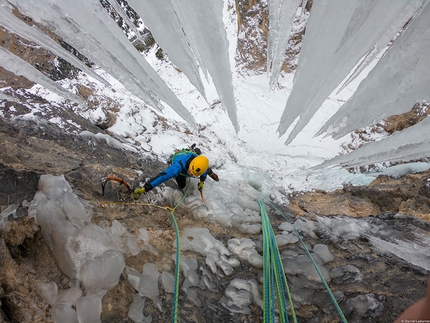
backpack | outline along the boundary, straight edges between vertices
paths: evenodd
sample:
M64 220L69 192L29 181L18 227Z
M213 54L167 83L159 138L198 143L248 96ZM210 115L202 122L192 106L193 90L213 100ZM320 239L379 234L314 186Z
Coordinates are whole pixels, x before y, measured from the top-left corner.
M170 165L172 164L177 156L187 154L193 154L195 157L201 154L201 150L198 148L197 148L195 143L191 145L190 148L175 149L175 153L171 155L170 156L168 161L166 162Z

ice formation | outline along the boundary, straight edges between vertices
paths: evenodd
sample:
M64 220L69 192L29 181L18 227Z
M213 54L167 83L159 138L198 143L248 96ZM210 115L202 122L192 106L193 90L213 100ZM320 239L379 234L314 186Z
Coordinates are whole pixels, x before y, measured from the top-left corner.
M30 64L24 60L15 55L14 55L3 47L0 47L0 66L13 73L16 75L20 75L24 76L29 80L35 83L40 84L56 93L65 98L83 104L84 100L78 96L66 90L46 76L40 72Z
M193 250L205 256L206 256L206 264L209 266L213 273L217 273L219 267L225 275L230 275L233 271L232 265L236 264L235 260L230 260L225 257L230 256L230 251L219 241L212 236L207 228L199 228L186 228L182 231L182 235L180 239L181 244L180 246L181 250Z
M31 17L37 22L49 28L60 36L72 46L105 70L126 86L131 92L148 104L156 108L163 109L163 105L159 102L160 97L185 120L191 124L195 123L194 118L172 91L146 61L142 55L136 50L121 30L109 16L98 0L80 1L73 6L63 0L53 0L44 2L42 7L38 1L28 1L16 0L11 2L23 13ZM58 20L58 15L67 18Z
M205 97L205 90L199 72L199 68L196 59L185 35L177 15L170 1L166 0L157 2L149 0L142 1L138 0L132 0L128 2L144 21L146 25L160 46L169 56L169 60L181 69L185 73L192 84L198 89L201 94ZM163 20L162 24L158 23Z
M414 104L428 99L428 85L430 81L430 76L427 72L430 67L430 56L426 54L430 47L430 5L426 4L422 11L410 24L403 33L395 41L384 57L381 58L366 79L362 81L354 95L343 105L321 130L320 133L326 131L330 127L335 138L339 138L351 131L374 123L389 116L410 111Z
M100 318L101 304L101 298L100 294L113 287L117 284L125 265L123 255L109 233L91 222L92 214L90 208L81 201L73 191L63 176L42 175L39 181L39 189L31 203L31 207L34 211L30 210L29 214L36 214L36 223L40 225L42 234L48 246L52 252L61 270L72 280L77 279L82 282L86 295L70 302L64 293L59 296L55 282L39 283L38 288L43 298L55 307L54 317L70 318L71 323L74 319L75 315L70 303L76 304L79 321L94 322L93 317ZM74 291L70 290L68 295L73 295ZM88 320L81 317L90 316Z
M223 20L223 12L224 0L218 0L211 1L201 0L191 1L171 0L172 4L191 47L197 58L201 68L210 74L221 101L226 108L229 117L236 131L239 132L239 123L237 118L232 76L232 66L230 65L229 50L229 44Z
M287 48L293 21L301 1L299 0L268 0L270 26L269 30L267 50L267 71L271 71L270 82L270 88L274 89L282 68L282 65L285 60L285 55Z
M328 131L337 138L361 126L366 126L386 116L410 110L415 102L426 99L426 86L429 82L427 71L430 65L428 56L430 9L428 0L402 0L394 2L387 6L385 1L315 1L310 14L294 80L294 85L278 127L280 136L288 131L287 144L292 142L301 130L305 127L324 101L341 82L348 83L347 76L353 79L395 37L393 44L364 81L354 95L329 121L318 134ZM162 109L164 103L168 105L190 124L195 124L193 116L136 49L123 32L110 17L98 1L79 1L79 5L72 7L64 0L50 0L43 3L33 0L10 0L21 12L54 32L121 83L135 95L152 107ZM235 66L230 66L229 47L223 17L224 1L172 1L147 2L131 1L130 5L139 13L173 63L186 74L190 81L202 94L206 93L200 77L200 72L212 81L236 131L240 130L231 73ZM268 72L272 74L269 82L272 87L278 77L293 19L300 1L292 0L268 0L270 25L267 56ZM104 79L55 44L36 27L26 26L11 14L11 5L2 0L0 14L5 28L33 41L58 55L103 83ZM1 54L9 63L4 67L48 88L66 98L81 102L80 98L45 78L28 64L4 49ZM155 24L157 17L171 17L162 24ZM122 9L116 3L111 1L113 8L123 15ZM385 145L382 153L394 150L390 145ZM136 35L140 32L126 19ZM410 155L403 155L397 151L399 158L408 159ZM426 156L427 152L416 151L415 155ZM404 31L404 23L410 20L409 24ZM398 31L403 33L397 38Z
M292 90L281 118L278 130L282 136L298 117L300 117L289 135L287 143L290 143L309 121L332 91L336 88L360 60L375 44L402 12L407 5L409 1L396 1L387 6L385 1L367 1L355 0L346 2L341 0L335 1L314 1L307 25ZM389 89L381 84L390 79L384 77L384 82L380 79L377 87L372 87L371 92L380 93L381 88ZM390 92L381 97L385 99L395 96L395 92ZM392 47L393 56L400 53ZM428 15L423 14L421 19L427 19ZM404 88L410 90L410 85ZM368 97L364 92L363 97ZM394 71L404 70L401 68ZM422 32L426 30L419 28ZM412 105L406 108L411 109ZM355 112L357 116L361 114Z

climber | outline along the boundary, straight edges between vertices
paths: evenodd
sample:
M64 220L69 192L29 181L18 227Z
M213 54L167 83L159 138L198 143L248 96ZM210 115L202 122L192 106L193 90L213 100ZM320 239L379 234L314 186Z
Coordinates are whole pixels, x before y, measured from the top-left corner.
M204 190L204 182L209 175L214 181L219 181L219 177L209 167L209 161L207 157L202 155L200 149L195 147L195 143L188 149L176 150L174 155L172 155L168 162L170 166L165 170L145 183L142 187L135 189L132 193L132 197L137 200L141 195L151 190L155 187L174 177L180 189L183 189L186 185L186 177L199 177L200 181L197 186L199 191Z

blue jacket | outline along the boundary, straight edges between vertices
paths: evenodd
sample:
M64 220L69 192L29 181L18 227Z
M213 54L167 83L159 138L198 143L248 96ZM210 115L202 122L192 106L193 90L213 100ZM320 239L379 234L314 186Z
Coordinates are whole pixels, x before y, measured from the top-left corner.
M155 187L159 185L172 178L181 176L185 177L189 177L188 172L188 168L190 163L197 155L196 153L191 152L185 153L177 155L174 159L172 164L165 170L159 174L155 177L149 180L144 186L145 190L148 191L152 190ZM210 167L206 172L200 176L200 181L205 181L207 176L208 171Z

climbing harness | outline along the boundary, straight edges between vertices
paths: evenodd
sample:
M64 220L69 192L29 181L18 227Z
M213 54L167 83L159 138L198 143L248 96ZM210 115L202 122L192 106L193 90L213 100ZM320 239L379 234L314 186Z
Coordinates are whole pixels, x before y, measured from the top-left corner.
M348 323L341 309L329 287L317 265L315 261L311 255L308 249L301 236L293 224L273 203L269 201L270 206L274 208L287 222L291 224L296 235L300 241L306 252L317 272L335 307L342 322L343 323ZM262 212L263 229L265 226L267 231L267 227L271 228L268 218L266 208L265 210L264 200L260 199L259 201ZM297 322L295 317L294 310L292 304L290 300L291 307L293 314L294 322ZM288 286L286 284L286 288L289 299L291 298L290 294L288 290ZM273 321L266 321L266 315L264 322L275 322ZM263 270L264 273L266 266L266 261ZM266 251L263 244L264 253ZM269 310L265 308L265 312ZM267 256L263 255L264 259ZM265 232L263 230L263 237ZM266 282L266 275L265 277L265 284ZM288 322L288 319L284 322ZM276 244L276 241L273 242ZM270 249L267 251L271 251ZM281 313L281 309L279 312ZM279 256L279 249L278 254Z

